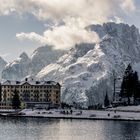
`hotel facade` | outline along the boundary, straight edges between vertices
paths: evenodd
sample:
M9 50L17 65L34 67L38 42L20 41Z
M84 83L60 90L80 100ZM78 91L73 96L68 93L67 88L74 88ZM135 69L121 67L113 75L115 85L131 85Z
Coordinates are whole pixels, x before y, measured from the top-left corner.
M0 97L1 97L0 107L1 109L5 109L12 108L12 102L13 96L16 90L17 94L18 93L21 103L25 104L26 108L32 108L36 106L57 107L61 106L60 105L60 101L61 87L59 83L52 81L36 81L30 80L29 82L27 78L26 77L25 81L10 81L8 80L2 83L1 84L1 93Z

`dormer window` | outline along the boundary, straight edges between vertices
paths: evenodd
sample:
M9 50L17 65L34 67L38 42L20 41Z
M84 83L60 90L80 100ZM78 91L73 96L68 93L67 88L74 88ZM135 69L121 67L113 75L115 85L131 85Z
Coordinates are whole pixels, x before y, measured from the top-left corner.
M38 81L36 81L36 84L40 84L40 82Z
M16 84L20 84L20 81L16 81Z

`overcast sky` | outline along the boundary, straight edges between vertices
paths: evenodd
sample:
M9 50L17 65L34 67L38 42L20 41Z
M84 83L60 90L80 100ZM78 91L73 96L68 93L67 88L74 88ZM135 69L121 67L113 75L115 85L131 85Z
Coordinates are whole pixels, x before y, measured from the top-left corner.
M0 0L0 54L5 60L10 61L16 58L24 51L30 55L37 47L47 44L54 45L54 49L68 49L76 43L85 42L95 42L99 40L98 36L94 33L89 32L84 29L87 26L91 24L97 24L97 23L101 24L108 21L121 22L127 23L131 25L133 24L140 28L140 10L139 12L140 6L140 0L74 0L76 1L68 0Z

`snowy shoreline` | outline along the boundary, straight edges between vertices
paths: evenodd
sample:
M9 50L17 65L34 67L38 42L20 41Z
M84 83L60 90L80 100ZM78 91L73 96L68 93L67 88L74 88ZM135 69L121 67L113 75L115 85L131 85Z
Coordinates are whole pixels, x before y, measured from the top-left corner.
M59 119L75 119L92 120L103 120L126 121L140 121L140 106L137 106L137 110L130 110L135 108L135 106L132 107L126 107L112 108L104 111L94 110L73 110L71 115L71 110L66 109L64 110L56 110L58 109L52 110L37 110L25 109L21 111L20 110L20 114L13 114L9 112L10 113L1 113L0 117L20 117L37 118L42 118ZM2 111L1 109L0 112ZM65 115L64 113L65 110ZM138 109L139 107L139 111Z

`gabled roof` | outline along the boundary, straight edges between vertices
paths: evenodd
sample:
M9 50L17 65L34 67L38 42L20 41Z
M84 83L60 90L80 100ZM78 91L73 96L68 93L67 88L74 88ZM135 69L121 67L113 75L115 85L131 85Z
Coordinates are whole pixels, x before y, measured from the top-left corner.
M26 84L33 85L60 85L60 84L54 81L32 81L34 80L28 81L12 81L8 80L0 84L3 85L22 85Z

